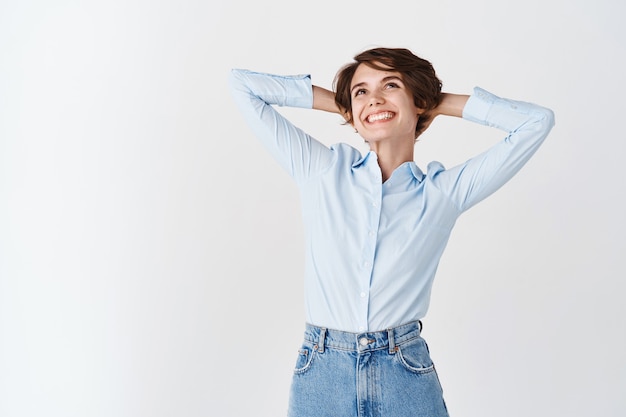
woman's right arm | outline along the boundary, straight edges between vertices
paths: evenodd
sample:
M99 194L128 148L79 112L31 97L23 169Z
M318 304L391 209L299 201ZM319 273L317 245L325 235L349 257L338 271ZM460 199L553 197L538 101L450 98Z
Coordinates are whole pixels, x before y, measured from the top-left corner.
M315 85L312 86L313 94L313 109L320 110L333 113L341 114L341 112L335 101L335 94L331 91Z
M328 102L328 92L321 92L316 88L316 95L309 75L284 76L261 73L239 69L232 69L230 76L230 84L233 97L244 118L255 134L270 153L288 173L298 182L326 169L332 161L333 155L331 150L294 125L277 111L273 106L284 106L306 108L314 108L314 99L322 100L323 106L331 111L332 107Z

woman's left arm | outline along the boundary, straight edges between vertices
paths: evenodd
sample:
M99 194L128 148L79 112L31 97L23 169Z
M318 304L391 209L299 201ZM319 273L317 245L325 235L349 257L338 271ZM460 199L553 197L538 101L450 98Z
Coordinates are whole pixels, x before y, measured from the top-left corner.
M436 177L435 181L441 190L447 193L460 210L464 211L494 192L515 175L537 150L554 125L554 114L550 109L531 103L502 98L476 87L472 96L449 94L445 94L441 104L432 112L434 117L444 115L462 117L466 120L502 130L507 133L504 139L484 152L453 168L446 170L438 163L429 168L429 173Z
M446 93L442 93L442 99L440 104L434 109L421 115L420 118L426 118L426 123L424 123L424 127L420 134L426 130L437 116L445 116L462 117L464 108L470 96L468 95Z

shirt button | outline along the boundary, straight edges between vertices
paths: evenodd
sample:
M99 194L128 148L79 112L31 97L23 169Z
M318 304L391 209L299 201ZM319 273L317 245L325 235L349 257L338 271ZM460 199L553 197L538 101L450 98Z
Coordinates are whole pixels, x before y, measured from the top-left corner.
M363 263L364 267L368 268L370 265L371 264L367 261L366 261Z
M366 294L365 292L361 292L360 295L361 298L365 298Z
M364 329L364 327L363 326L359 326L359 331L363 331Z
M369 342L367 338L365 337L363 337L359 339L359 344L362 346L366 346Z
M375 236L374 235L374 232L371 231L367 234L371 237Z
M377 207L377 202L372 202L372 206L375 207Z

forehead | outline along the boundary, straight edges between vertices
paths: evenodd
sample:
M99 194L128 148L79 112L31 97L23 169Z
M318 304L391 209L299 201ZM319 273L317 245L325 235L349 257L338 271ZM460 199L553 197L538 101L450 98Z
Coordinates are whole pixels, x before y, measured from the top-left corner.
M399 77L402 81L402 77L399 72L390 70L381 70L377 69L365 64L360 64L355 71L350 85L352 87L358 84L369 83L375 83L379 82L384 79L390 77ZM383 65L377 62L377 65L383 66Z

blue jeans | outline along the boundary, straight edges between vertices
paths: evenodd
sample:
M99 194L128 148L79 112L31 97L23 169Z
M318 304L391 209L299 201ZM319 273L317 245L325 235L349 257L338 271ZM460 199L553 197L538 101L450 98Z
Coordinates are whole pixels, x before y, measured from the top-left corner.
M417 321L388 330L375 332L353 333L326 329L307 324L295 368L290 393L288 417L447 417L448 413L444 402L442 389L425 341L420 335L421 323Z

